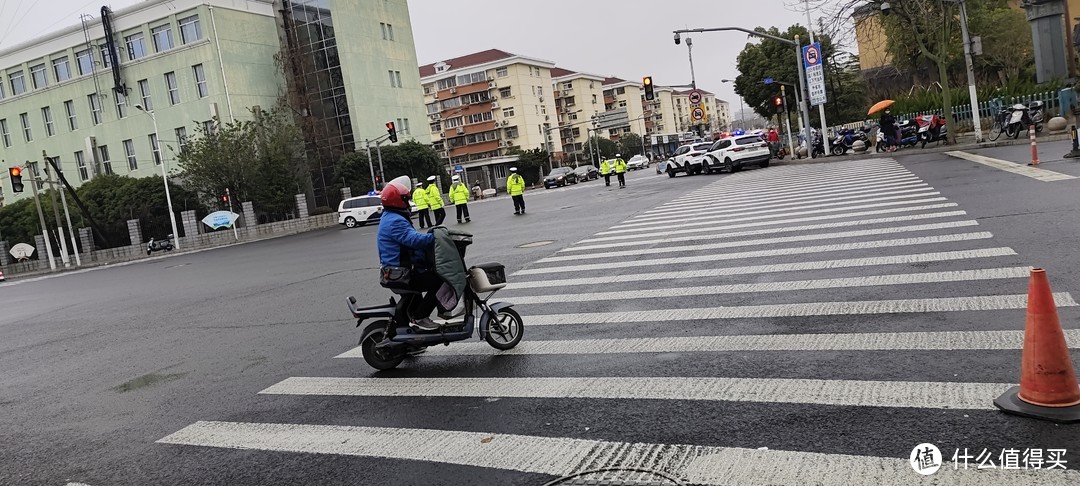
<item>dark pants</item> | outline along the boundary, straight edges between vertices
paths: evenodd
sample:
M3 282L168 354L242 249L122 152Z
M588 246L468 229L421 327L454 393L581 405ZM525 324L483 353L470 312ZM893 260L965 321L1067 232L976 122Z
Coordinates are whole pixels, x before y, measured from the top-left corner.
M512 198L514 203L515 213L520 212L525 212L525 204L524 200L523 195L513 195Z
M409 287L413 290L424 292L423 297L412 295L413 300L408 307L410 316L413 320L417 320L429 317L438 305L437 291L442 284L442 280L436 275L434 271L429 270L424 272L413 272L410 279L410 283Z
M606 173L605 175L604 173L605 184L606 186L610 186L610 173Z
M433 210L434 214L435 221L435 225L442 225L446 215L446 210L441 207Z
M467 205L467 203L462 203L455 205L456 209L457 219L459 222L463 220L463 218L467 220L470 219L469 212Z
M433 226L430 217L430 210L426 208L424 209L418 209L418 215L419 227L422 229L428 227Z
M621 187L625 187L625 173L620 172L616 174L618 179L619 185Z

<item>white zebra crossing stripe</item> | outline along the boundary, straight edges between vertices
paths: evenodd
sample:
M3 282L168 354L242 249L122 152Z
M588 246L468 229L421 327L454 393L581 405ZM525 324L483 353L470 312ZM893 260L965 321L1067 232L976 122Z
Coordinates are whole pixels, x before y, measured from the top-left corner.
M681 479L689 484L712 485L744 484L850 486L854 478L863 483L884 486L908 486L920 478L912 470L906 458L893 458L707 446L617 442L588 439L429 429L297 424L199 421L161 439L157 443L241 450L253 450L420 461L561 476L589 470L628 468L658 470ZM1077 471L976 469L953 468L947 464L932 477L940 483L961 486L992 484L1074 484L1079 480Z
M670 287L598 292L558 294L531 296L518 296L513 298L513 303L521 305L550 303L614 301L636 299L674 298L709 295L768 292L781 292L820 289L907 285L931 283L963 282L1020 278L1027 278L1030 273L1030 267L999 268L940 272L864 276L808 280L684 287Z
M985 410L994 410L992 400L1013 385L1004 383L916 382L764 378L692 377L595 377L427 378L290 377L259 392L272 395L361 396L428 397L485 397L555 399L568 398L755 402L874 407Z
M797 255L855 250L948 243L985 239L993 237L989 232L976 232L946 235L836 244L804 247L783 248L714 254L708 256L708 261L731 260L747 258L772 257L787 255ZM612 263L600 263L551 267L528 268L517 271L513 275L522 275L588 271L609 269ZM687 256L619 262L621 268L678 264L685 263L701 263L703 256Z
M704 215L701 220L696 221L654 226L613 229L597 233L597 237L618 234L653 232L659 232L670 233L670 230L678 231L693 227L714 226L719 222L733 222L765 220L785 217L844 212L855 210L910 205L920 205L948 201L944 196L924 199L892 201L841 207L830 207L801 211L793 211L791 207L781 211L792 211L785 214L759 214L754 210L750 216L735 217L727 216L714 217L710 215ZM846 216L833 214L833 218Z
M979 222L972 220L971 220L883 228L819 234L808 234L793 236L731 241L694 245L672 246L665 246L634 250L618 250L614 251L555 256L539 259L536 263L545 263L585 259L614 258L643 255L651 255L663 253L680 253L690 251L699 251L773 244L778 244L808 241L835 239L840 239L903 233L908 233L977 226Z
M763 226L772 226L784 224L826 220L834 220L846 218L933 210L958 207L957 203L941 203L927 205L859 211L838 215L834 214L753 222L736 224L723 224L715 226L702 228L690 228L683 230L674 230L664 231L665 235L674 235L704 233L710 233L710 237L718 231ZM655 232L642 233L613 236L604 236L585 239L578 242L578 244L586 243L640 239L647 239L649 243L656 240ZM777 227L776 231L783 231L790 227ZM743 220L734 218L727 221ZM966 214L963 210L957 212Z
M929 219L957 217L966 215L966 211L950 211L937 213L927 213L903 216L808 225L781 227L723 233L713 233L708 235L709 239L731 238L769 234L795 232L808 232L834 228L842 228L901 222L906 222ZM704 238L700 235L695 236L669 237L636 241L610 242L602 244L574 246L562 249L556 253L565 253L581 251L587 251L645 245L656 245L668 243L687 241L699 241Z
M1023 165L1007 161L960 151L951 151L944 154L957 158L964 159L998 169L1032 178L1040 181L1047 182L1078 179L1077 177L1048 170Z
M529 326L592 324L625 324L639 322L709 321L731 319L823 316L848 315L866 315L1001 310L1027 308L1027 294L1014 295L1001 295L915 299L771 304L746 306L732 306L634 311L530 315L526 321ZM1054 299L1059 307L1078 306L1069 293L1054 293Z
M496 356L519 355L581 355L604 354L683 353L755 351L773 352L780 351L895 351L1012 350L1023 349L1024 330L1012 331L970 331L815 334L742 335L594 339L533 341L525 339L512 350L500 351L483 342L461 342L449 347L438 346L429 348L427 356ZM1070 348L1080 348L1080 329L1063 330ZM361 347L356 347L334 357L346 359L362 358Z
M605 284L622 282L669 281L681 279L696 279L735 275L788 272L905 264L952 261L1017 255L1013 249L1006 247L994 248L872 257L744 266L618 275L541 280L511 281L504 292L512 292L525 289Z

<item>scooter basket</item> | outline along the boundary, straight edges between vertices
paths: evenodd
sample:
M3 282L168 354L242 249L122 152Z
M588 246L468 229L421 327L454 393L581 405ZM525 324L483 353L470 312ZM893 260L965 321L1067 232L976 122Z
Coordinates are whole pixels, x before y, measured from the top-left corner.
M475 292L491 292L502 288L506 286L506 279L504 265L496 263L489 263L472 267L469 270L471 284Z

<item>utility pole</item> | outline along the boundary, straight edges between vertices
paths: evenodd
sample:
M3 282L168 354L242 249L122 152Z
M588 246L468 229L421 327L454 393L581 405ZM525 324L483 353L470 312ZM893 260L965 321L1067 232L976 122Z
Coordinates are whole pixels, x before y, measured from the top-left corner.
M50 270L55 271L56 267L54 256L50 242L46 223L38 195L37 184L39 180L35 174L31 170L31 185L35 204L39 218L40 225L48 259L49 260ZM30 166L27 161L27 166Z
M62 172L60 166L59 157L53 158L46 157L46 162L53 167L56 173L60 188L61 206L62 204L71 244L72 251L77 266L81 266L81 259L73 226L71 222L70 215L65 194L66 194L65 186Z
M49 194L53 209L57 232L57 237L60 248L62 262L66 268L70 268L70 259L68 255L67 243L65 237L59 213L59 209L55 195L56 189L52 178L52 174L46 165L43 169L46 175L46 181L49 187ZM48 158L43 149L43 158Z
M233 202L229 188L225 188L226 198L228 205L228 209L231 214L233 213ZM231 225L234 233L234 240L238 241L238 234L236 226L236 221L234 220Z
M963 0L959 0L961 29L965 60L969 95L973 117L973 128L977 144L983 142L981 122L978 104L978 99L974 75L971 48L971 42L968 29L968 19L966 9L966 2ZM1068 58L1072 59L1071 49L1070 45Z
M375 174L373 168L373 164L371 158L370 144L370 140L365 139L365 144L367 156L367 159L371 176L372 186L372 190L376 190L377 186L375 178Z
M826 155L830 153L829 138L827 135L827 125L824 104L819 104L818 108L821 126L821 130L825 153ZM815 34L811 17L810 10L809 0L805 0L806 12L808 23L808 28L811 44L815 43ZM813 141L808 141L808 155L812 155L813 147L812 148ZM822 55L822 63L824 63L824 55ZM969 74L970 72L970 57L969 59Z

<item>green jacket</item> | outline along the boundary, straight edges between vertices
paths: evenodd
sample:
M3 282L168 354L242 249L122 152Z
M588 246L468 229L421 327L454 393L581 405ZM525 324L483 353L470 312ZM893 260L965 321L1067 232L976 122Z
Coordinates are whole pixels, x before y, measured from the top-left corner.
M525 181L521 175L516 173L509 176L507 180L507 190L510 196L522 195L524 191L525 187Z
M427 202L432 210L443 208L443 199L438 187L435 183L431 183L426 189L427 197Z
M450 202L455 205L460 204L466 204L468 201L470 193L465 184L459 182L451 185L448 195Z

